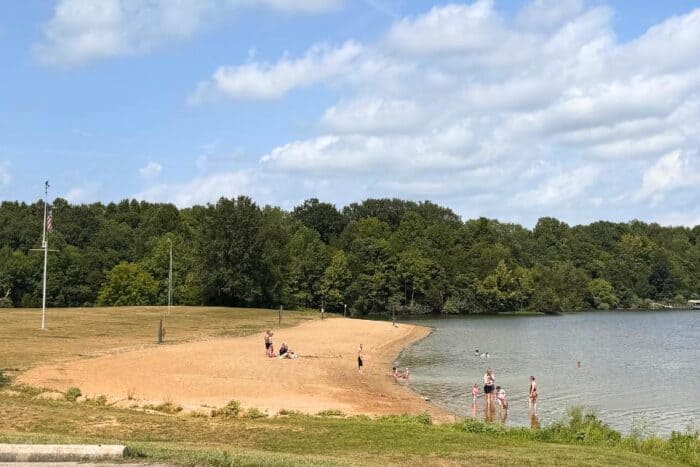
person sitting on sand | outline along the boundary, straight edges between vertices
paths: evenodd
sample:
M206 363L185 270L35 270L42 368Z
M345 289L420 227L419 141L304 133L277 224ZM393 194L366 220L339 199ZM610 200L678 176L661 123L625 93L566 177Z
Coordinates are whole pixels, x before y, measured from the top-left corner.
M505 410L508 410L508 403L506 398L506 394L504 390L504 389L499 386L496 386L496 389L497 399L500 407Z
M298 355L292 350L284 343L283 342L280 348L279 358L282 359L294 359L298 358Z
M390 376L394 377L394 379L398 379L400 376L399 377L400 372L398 371L396 366L395 366L393 367L392 368L392 372L391 370Z
M407 366L403 372L399 372L399 376L400 378L408 380L410 377L410 371L408 367Z

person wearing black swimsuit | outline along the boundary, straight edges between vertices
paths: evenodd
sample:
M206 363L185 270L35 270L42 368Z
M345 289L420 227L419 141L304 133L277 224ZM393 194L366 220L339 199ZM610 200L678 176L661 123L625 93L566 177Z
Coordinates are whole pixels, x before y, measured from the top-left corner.
M490 409L493 399L493 395L494 385L495 379L491 368L489 368L484 376L484 391L486 398L487 409Z
M362 373L363 363L363 348L362 344L360 344L358 352L357 362L358 364L358 370L361 374Z

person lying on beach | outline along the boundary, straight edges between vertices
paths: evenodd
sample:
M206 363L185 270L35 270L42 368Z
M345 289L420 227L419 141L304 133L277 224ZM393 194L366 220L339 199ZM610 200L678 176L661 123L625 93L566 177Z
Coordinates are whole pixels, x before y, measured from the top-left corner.
M287 345L283 342L279 350L279 354L280 358L282 358L284 354L288 353L288 349Z

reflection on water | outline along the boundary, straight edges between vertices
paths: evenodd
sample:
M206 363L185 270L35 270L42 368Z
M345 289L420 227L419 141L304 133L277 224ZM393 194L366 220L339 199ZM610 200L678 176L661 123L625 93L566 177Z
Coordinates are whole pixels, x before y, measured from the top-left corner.
M658 433L667 434L674 430L682 430L700 420L700 375L695 364L700 356L700 312L665 312L603 312L572 314L559 317L472 317L420 320L414 322L436 328L432 335L403 352L398 363L411 368L413 389L457 414L483 417L513 425L530 426L549 423L562 417L569 406L580 405L593 408L603 420L622 432L630 432L633 423L641 423ZM487 413L483 393L483 376L487 367L493 368L497 384L507 391L509 402L509 413ZM531 417L528 408L529 375L537 376L539 395L537 417ZM481 389L476 406L472 406L471 389L476 382ZM489 352L489 358L474 355L477 348L482 353Z

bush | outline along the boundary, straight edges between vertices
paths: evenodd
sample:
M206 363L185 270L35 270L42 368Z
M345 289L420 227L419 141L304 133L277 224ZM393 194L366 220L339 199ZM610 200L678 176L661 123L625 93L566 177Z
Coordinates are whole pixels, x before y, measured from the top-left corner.
M94 399L95 404L99 405L100 406L106 406L108 401L107 397L104 395L100 395Z
M398 415L387 415L379 417L378 416L378 420L385 422L401 424L406 423L415 424L432 425L432 419L431 415L427 413L417 415L404 414Z
M82 396L81 390L79 388L75 387L70 387L65 394L66 401L67 400L71 402L75 402L76 401L78 397Z
M345 415L342 411L334 409L329 409L327 410L321 411L316 414L317 416L324 417L345 417Z
M233 418L238 417L241 412L241 407L240 402L236 400L231 400L228 404L221 408L212 410L211 415L212 417Z
M0 297L0 308L11 308L14 306L12 300L8 297Z
M259 409L254 407L246 411L245 417L251 419L257 419L269 417L267 413L263 412Z
M279 416L294 416L305 415L301 412L296 410L285 409L281 409L278 413Z
M144 405L143 408L145 409L157 411L170 414L175 414L180 412L184 409L181 406L173 404L174 403L168 401L157 405L149 404Z
M620 442L622 438L619 432L614 430L597 418L594 412L590 411L584 413L583 408L579 407L572 407L567 410L568 419L553 424L545 429L541 430L544 437L548 439L555 439L568 442L582 442L591 443L614 444Z
M503 425L491 423L487 423L479 420L475 418L467 418L458 425L461 430L470 433L484 433L501 434L505 434L507 430Z

